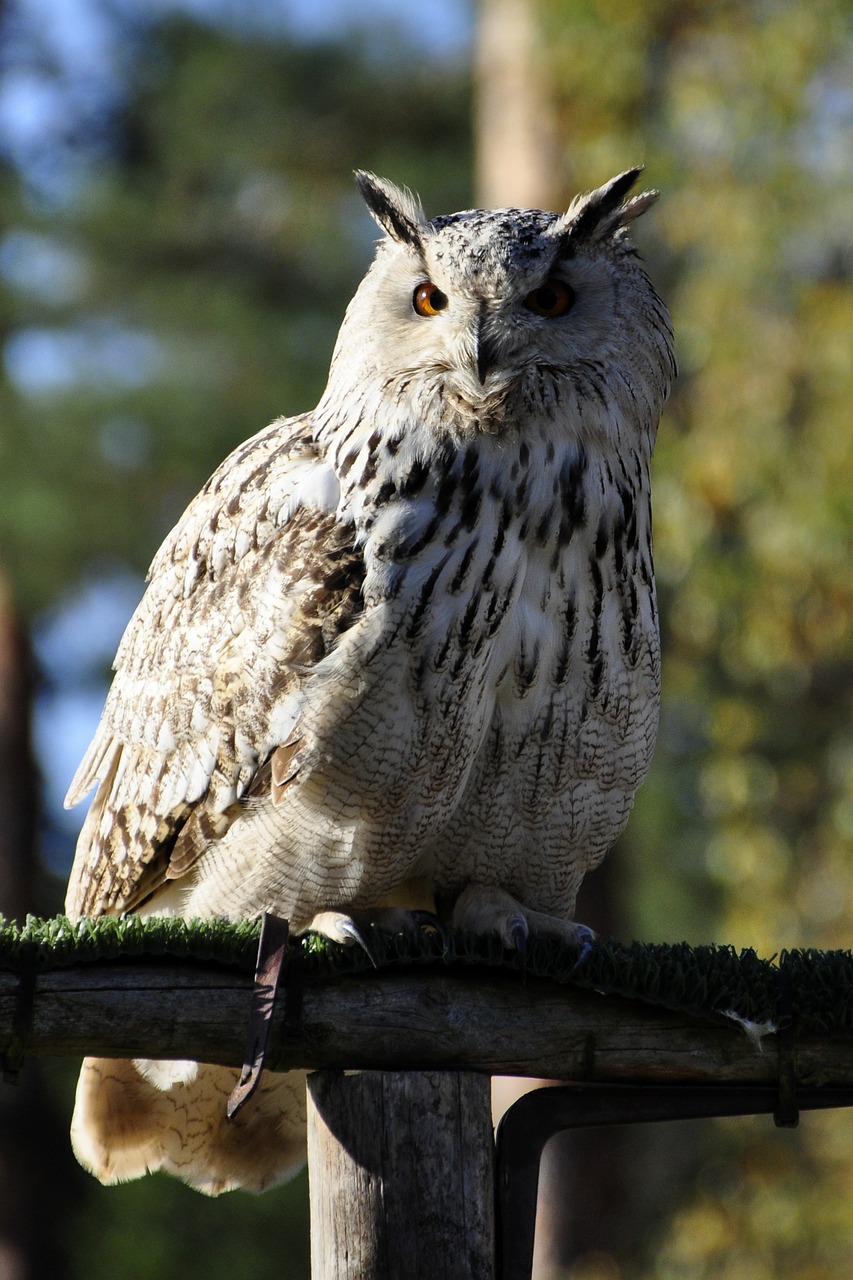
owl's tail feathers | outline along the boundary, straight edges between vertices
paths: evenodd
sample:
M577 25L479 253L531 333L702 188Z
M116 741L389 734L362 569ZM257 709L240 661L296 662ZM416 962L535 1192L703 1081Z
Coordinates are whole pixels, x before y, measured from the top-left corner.
M252 1099L232 1120L226 1117L226 1102L239 1074L233 1069L202 1064L181 1078L181 1072L154 1070L156 1064L141 1064L144 1076L132 1061L87 1057L80 1074L71 1129L72 1146L79 1162L104 1184L115 1184L161 1169L211 1197L238 1188L260 1193L294 1176L305 1162L306 1105L304 1072L265 1073Z

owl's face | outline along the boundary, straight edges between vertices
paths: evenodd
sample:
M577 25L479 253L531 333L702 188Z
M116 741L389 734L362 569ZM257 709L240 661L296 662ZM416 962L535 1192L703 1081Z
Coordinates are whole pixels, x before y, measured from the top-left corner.
M566 214L514 209L466 211L428 221L411 195L372 175L358 174L359 184L373 216L388 234L346 314L329 381L358 367L358 380L381 378L383 394L403 394L414 383L452 415L482 430L494 431L523 411L555 409L564 393L601 395L601 386L653 384L648 418L656 420L674 370L668 316L627 238L625 226L652 203L657 193L648 193L624 204L623 197L638 175L635 169L574 203Z

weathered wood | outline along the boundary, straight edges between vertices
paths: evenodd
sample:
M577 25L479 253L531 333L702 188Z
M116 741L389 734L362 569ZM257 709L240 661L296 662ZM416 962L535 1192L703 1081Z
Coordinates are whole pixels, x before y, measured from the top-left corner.
M305 989L301 1028L284 1032L285 1002L276 1011L267 1060L269 1068L464 1069L571 1080L610 1081L769 1083L779 1081L777 1038L769 1034L759 1047L736 1026L718 1026L643 1003L585 991L543 980L484 970L456 971L433 969L383 972L312 984ZM241 1065L247 1032L252 976L192 963L122 961L39 974L28 1053L39 1055L188 1058ZM853 1085L853 1055L849 1041L816 1038L796 1041L796 1073L799 1083ZM13 1023L18 976L0 972L0 1052L7 1046Z
M308 1143L311 1213L312 1280L489 1280L494 1276L494 1148L491 1122L489 1077L471 1072L364 1072L353 1074L327 1070L309 1076Z

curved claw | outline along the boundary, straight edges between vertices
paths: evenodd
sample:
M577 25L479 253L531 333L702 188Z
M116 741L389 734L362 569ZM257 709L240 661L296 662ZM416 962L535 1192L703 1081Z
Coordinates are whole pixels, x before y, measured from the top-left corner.
M379 961L375 951L355 921L350 918L343 918L339 926L339 941L345 946L359 945L364 951L374 968L379 968Z
M357 945L361 947L374 967L378 968L378 957L357 923L350 915L336 911L325 911L315 916L309 927L309 931L318 933L332 941L347 947Z
M593 947L596 940L596 934L590 929L580 926L585 928L585 934L578 939L579 951L578 957L571 969L571 973L575 973L578 969L582 967Z
M508 946L516 951L523 966L527 963L529 928L525 918L521 915L517 915L508 919L506 929Z

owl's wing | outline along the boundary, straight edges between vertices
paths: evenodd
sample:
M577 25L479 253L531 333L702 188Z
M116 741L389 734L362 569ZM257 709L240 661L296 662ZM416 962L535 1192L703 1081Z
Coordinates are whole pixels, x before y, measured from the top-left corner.
M340 493L337 478L312 445L310 415L277 422L236 450L220 467L188 509L153 561L147 590L121 642L115 662L116 674L97 733L70 787L66 804L75 804L99 784L77 846L65 907L73 916L118 912L138 906L166 881L186 872L211 838L223 834L252 789L271 787L297 765L300 708L307 676L361 611L362 555L354 546L353 525L338 513Z

